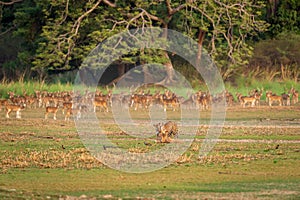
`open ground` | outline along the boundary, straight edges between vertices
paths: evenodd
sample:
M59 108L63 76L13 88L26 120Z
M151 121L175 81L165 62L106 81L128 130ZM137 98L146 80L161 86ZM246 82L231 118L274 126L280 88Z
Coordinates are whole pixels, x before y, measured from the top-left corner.
M60 109L55 122L50 116L48 120L44 119L44 108L26 110L22 111L22 119L6 119L3 111L1 111L0 122L0 199L88 199L92 198L103 199L242 199L295 199L300 197L300 109L299 105L287 107L248 107L244 108L237 106L227 109L226 118L223 130L213 150L203 159L198 158L199 150L209 128L210 110L200 112L200 123L194 140L189 149L173 163L162 169L147 173L138 174L121 172L110 168L104 165L90 154L81 141L73 121L66 122ZM111 113L97 112L97 116L101 125L112 140L119 146L127 149L131 152L147 152L167 144L156 143L154 137L148 138L134 138L130 137L114 124ZM144 111L131 111L132 114L142 123L146 120L148 114ZM181 116L179 111L168 111L168 119L176 120Z

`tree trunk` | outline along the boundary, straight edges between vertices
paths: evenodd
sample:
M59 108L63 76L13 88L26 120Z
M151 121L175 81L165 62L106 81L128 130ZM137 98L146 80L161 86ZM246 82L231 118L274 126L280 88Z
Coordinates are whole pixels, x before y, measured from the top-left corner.
M204 31L200 29L199 28L198 38L198 42L197 40L198 45L198 49L196 61L196 66L197 68L200 67L202 52L202 46L204 39L205 35L205 31Z
M166 70L166 72L167 76L160 82L157 84L171 84L175 82L174 77L174 69L172 63L170 59L167 51L164 51L163 56L165 57L166 61L163 65L165 66ZM164 30L162 37L166 39L167 41L168 33L168 24L165 24L163 28L165 28L165 32Z
M268 0L268 4L267 8L268 6L267 13L267 19L269 19L274 16L277 10L279 2L279 0Z
M144 54L144 48L141 48L141 50L140 64L142 67L143 74L144 78L144 83L152 83L153 81L153 79L149 71L148 66L144 65L146 64L145 60L141 59L142 56L143 58Z
M147 66L144 66L143 68L144 82L145 83L153 83L153 79L151 75Z
M120 77L124 75L125 73L125 64L123 63L121 63L117 65L118 77Z
M164 52L164 56L168 61L163 65L166 67L166 71L167 75L165 79L164 79L166 84L169 84L175 82L174 77L174 69L171 61L169 57L168 52Z

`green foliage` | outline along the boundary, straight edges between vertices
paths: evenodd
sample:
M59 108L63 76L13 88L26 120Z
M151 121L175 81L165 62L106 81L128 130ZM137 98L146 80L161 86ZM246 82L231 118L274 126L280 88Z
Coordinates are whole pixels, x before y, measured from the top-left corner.
M129 29L148 27L163 27L178 31L198 41L199 33L204 33L202 48L206 49L219 68L224 79L231 80L235 78L237 74L247 70L251 64L250 59L253 55L253 47L256 41L262 38L273 38L285 32L293 31L296 41L299 34L299 1L294 0L268 1L256 1L246 0L242 2L238 0L230 1L217 1L213 0L199 1L185 1L179 0L169 1L145 0L116 1L114 6L95 0L88 1L82 0L77 1L53 0L40 1L36 0L25 0L8 6L1 5L0 10L0 49L2 53L0 60L0 77L10 79L17 79L23 76L25 70L25 77L35 76L40 81L44 80L48 75L56 72L77 69L81 66L83 60L97 45L113 35ZM292 71L292 73L286 73L285 77L296 79L298 63L294 61L298 53L288 53L297 49L297 43L291 43L292 37L285 33L280 42L272 44L272 49L281 55L274 60L263 54L265 50L263 44L257 45L255 51L262 51L259 55L255 52L254 59L259 57L267 63L277 64L279 59L285 63L286 71ZM114 59L121 63L129 63L136 65L143 63L158 63L165 64L169 62L163 51L142 49L138 49ZM188 54L189 44L182 44L182 50ZM286 37L291 38L287 44L282 41ZM10 72L15 69L19 71L16 76ZM276 68L276 72L282 72L282 68ZM282 45L288 45L284 49ZM263 68L268 66L259 66Z
M300 71L299 67L300 63L300 35L293 33L289 32L285 32L280 34L276 38L264 40L256 43L254 50L254 54L250 61L249 70L258 69L258 71L263 72L259 76L259 78L266 78L272 81L274 78L289 79L293 79L296 83L300 76Z
M161 26L171 28L185 33L196 39L199 28L209 33L206 40L213 57L225 71L232 67L236 67L247 64L246 60L251 54L251 47L247 45L245 40L241 39L246 34L250 35L265 29L264 22L247 18L248 14L258 10L263 6L260 1L255 4L247 2L247 10L241 12L240 8L237 6L230 7L230 2L221 3L217 3L213 1L207 1L207 4L199 3L186 4L179 1L172 1L171 6L171 10L181 6L187 9L180 9L170 15L166 3L150 0L148 1L130 1L125 4L118 2L117 7L113 8L103 4L101 4L86 16L84 12L90 9L95 5L95 1L85 2L86 1L72 2L71 1L67 11L65 5L51 2L48 3L44 2L39 4L48 19L41 35L45 41L40 42L38 53L33 63L36 68L47 68L50 70L62 68L66 69L70 69L78 67L84 57L100 42L114 34L125 29L155 26ZM122 60L133 63L140 59L147 63L155 62L164 63L164 56L160 56L159 52L155 51L145 51L141 54L136 54L122 57ZM53 6L51 10L47 9L49 3ZM77 21L81 16L85 16L81 21ZM232 36L228 36L228 31L231 31ZM239 39L233 40L234 35ZM77 25L80 25L77 30L75 30ZM137 60L135 56L141 57ZM214 46L210 46L213 41ZM116 9L121 12L115 12Z
M267 18L267 19L271 25L270 30L270 31L274 37L275 36L283 32L294 32L298 34L300 33L300 1L296 0L281 0L276 3L270 4L269 7L269 18Z

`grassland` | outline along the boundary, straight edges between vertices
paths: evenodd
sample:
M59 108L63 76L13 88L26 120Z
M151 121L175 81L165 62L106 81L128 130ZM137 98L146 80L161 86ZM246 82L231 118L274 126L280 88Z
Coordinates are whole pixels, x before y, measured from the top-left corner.
M262 100L265 100L265 91L270 90L277 94L286 93L293 87L300 92L300 84L295 82L291 80L281 81L272 81L251 79L247 79L241 78L241 80L236 83L229 83L225 82L224 84L227 90L234 95L238 92L242 93L243 95L247 95L251 90L256 89L263 91ZM2 82L0 85L0 98L8 98L8 92L13 91L17 95L23 95L25 91L29 95L33 94L36 90L52 92L63 91L73 91L73 83L59 83L61 82L53 83L49 83L33 81L20 81L18 82L8 82L10 83ZM196 85L192 87L195 91L199 90L206 91L207 88L204 83L203 85ZM177 90L180 94L184 96L187 90L185 88L183 91ZM100 87L98 88L106 93L106 88ZM154 88L153 91L157 89L158 88Z
M222 134L213 150L203 159L198 159L198 154L209 127L207 123L210 117L210 111L201 112L200 125L197 129L195 139L189 149L173 163L162 169L147 173L126 173L109 168L93 157L84 146L78 135L73 121L65 122L60 110L58 114L58 120L43 120L44 112L42 108L25 110L22 114L22 119L5 119L3 110L0 117L0 199L70 199L75 198L119 199L261 199L296 199L300 197L300 107L297 105L286 108L260 106L260 108L244 108L236 107L228 108L226 119ZM111 113L103 113L97 112L97 116L101 125L109 135L111 140L123 147L138 152L146 152L156 148L161 148L162 144L156 143L150 138L133 139L125 134L114 124ZM133 116L143 124L147 115L144 111L136 112L132 111ZM175 120L180 117L180 112L169 112L168 117ZM145 141L152 143L150 147L145 145Z

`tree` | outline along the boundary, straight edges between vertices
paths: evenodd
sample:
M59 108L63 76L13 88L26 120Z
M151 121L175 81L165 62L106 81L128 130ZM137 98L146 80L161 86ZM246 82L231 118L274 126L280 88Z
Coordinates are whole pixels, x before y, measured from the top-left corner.
M55 1L48 0L37 3L42 9L47 20L45 25L43 27L41 35L43 39L39 42L39 46L36 57L33 63L35 70L43 69L52 70L69 70L73 68L78 68L82 59L83 59L92 48L96 46L96 41L90 40L89 35L95 30L102 29L100 22L102 21L105 14L101 15L98 13L106 13L107 11L105 7L100 4L105 4L110 7L115 7L114 4L106 0L101 0L87 1L83 0L74 2L74 1L65 0Z
M219 66L225 79L229 77L237 67L245 66L253 50L247 41L257 36L257 34L266 30L266 23L261 19L262 11L265 5L261 1L243 0L245 1L235 0L231 1L207 0L202 1L188 0L130 0L126 1L100 0L80 0L76 1L64 0L47 0L43 1L35 0L13 0L9 1L0 1L0 6L4 12L1 19L2 31L12 33L15 40L21 42L13 45L18 52L15 59L15 65L20 65L33 70L44 76L50 71L56 72L77 69L88 54L93 49L102 41L119 32L135 28L152 27L159 27L178 31L198 41L198 55L195 63L200 63L202 49L205 48ZM179 58L168 52L159 50L141 49L138 51L118 58L113 65L118 66L119 76L124 73L127 66L155 62L165 64L169 75L162 81L172 82L173 60ZM168 32L165 30L164 37L168 38ZM4 9L10 5L14 9Z
M28 55L27 49L33 49L28 40L27 36L24 31L26 27L20 24L15 20L22 11L22 9L27 9L32 6L29 1L17 0L13 1L0 1L0 41L1 45L0 49L1 55L0 64L1 72L0 76L5 80L21 79L30 73L31 61L27 59L33 55ZM32 23L31 12L27 12L23 16L19 15L27 24ZM23 33L19 35L22 31Z
M267 22L271 24L269 31L271 37L275 37L279 34L283 32L294 32L298 34L300 33L300 1L294 0L268 0L268 2L267 19L266 17Z
M267 77L264 73L268 73L271 75L270 78L280 78L283 80L287 79L291 79L297 82L300 76L300 72L299 68L300 62L300 51L299 53L300 45L300 35L291 32L287 33L283 32L285 33L278 34L276 38L271 39L267 39L259 42L255 44L254 54L250 61L250 68L259 68L263 73L263 78Z
M261 20L257 20L257 16L262 15L260 10L265 5L260 1L254 1L246 0L241 3L239 0L231 1L206 0L201 2L192 0L188 1L176 0L172 1L168 0L161 1L157 0L134 0L113 3L109 1L95 0L86 2L84 0L73 2L62 0L53 2L49 0L38 3L47 19L46 25L43 28L42 39L39 43L38 53L33 63L36 69L42 68L67 70L78 67L84 56L100 42L106 38L120 31L126 30L134 28L158 26L164 28L170 28L187 34L199 41L199 52L198 59L200 58L201 48L205 46L209 53L219 65L223 72L224 78L228 78L235 67L247 64L247 59L251 56L252 48L246 42L246 38L254 35L266 29L266 24ZM161 56L156 61L163 63L169 71L169 75L165 81L172 81L172 63L168 53L159 51L153 52L143 50L135 56L142 57L145 63L149 61L153 57L153 53L157 53ZM168 35L166 30L164 37Z

